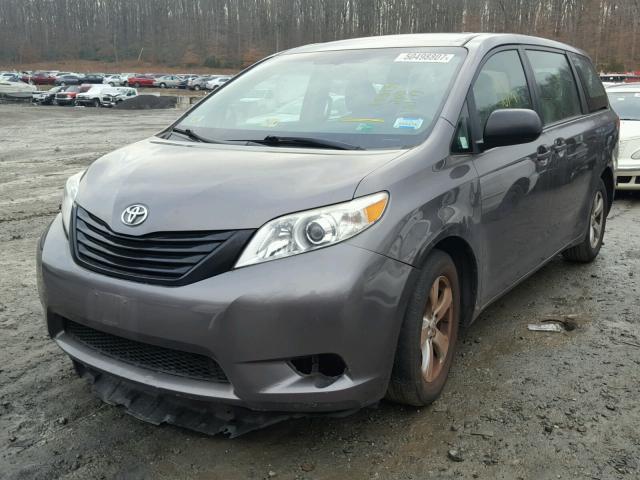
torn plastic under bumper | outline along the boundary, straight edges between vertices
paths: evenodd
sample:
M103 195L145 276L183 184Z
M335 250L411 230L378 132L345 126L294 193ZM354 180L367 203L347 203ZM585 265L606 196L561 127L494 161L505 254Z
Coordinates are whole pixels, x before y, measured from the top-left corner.
M358 409L336 412L312 414L307 413L261 412L241 407L188 398L170 394L106 373L94 369L74 360L74 366L79 376L88 380L92 384L95 395L106 403L116 406L122 406L126 412L138 419L158 426L164 423L185 428L209 435L222 434L231 438L287 420L292 419L315 416L345 417L358 411Z

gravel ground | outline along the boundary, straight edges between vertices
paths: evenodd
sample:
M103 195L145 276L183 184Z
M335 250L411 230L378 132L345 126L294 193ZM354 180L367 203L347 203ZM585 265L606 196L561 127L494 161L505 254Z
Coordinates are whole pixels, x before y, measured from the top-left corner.
M236 479L253 478L314 479L373 478L385 479L468 478L505 479L623 479L640 478L640 330L639 326L640 232L640 195L620 195L609 218L608 230L600 257L591 265L571 265L558 258L487 310L467 332L460 344L451 377L440 400L428 408L415 410L385 403L343 419L310 418L287 422L231 440L221 437L212 438L169 426L157 427L146 424L96 400L85 382L77 378L67 357L47 338L34 279L36 239L58 210L64 180L110 150L153 134L181 113L175 110L143 112L0 105L0 430L0 478L129 479ZM576 330L560 333L529 332L526 324L568 314L575 315Z

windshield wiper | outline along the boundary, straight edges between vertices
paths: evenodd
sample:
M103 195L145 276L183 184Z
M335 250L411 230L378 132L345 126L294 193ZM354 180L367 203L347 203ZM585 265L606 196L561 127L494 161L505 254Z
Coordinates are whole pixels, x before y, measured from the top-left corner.
M174 132L179 134L185 136L194 141L206 143L223 143L218 141L207 139L197 134L190 129L184 129L177 127L173 127L169 132Z
M324 148L340 150L365 150L362 147L346 143L335 141L320 139L305 137L277 136L270 135L261 140L260 139L242 140L231 140L239 142L243 141L271 146L295 146L315 148Z

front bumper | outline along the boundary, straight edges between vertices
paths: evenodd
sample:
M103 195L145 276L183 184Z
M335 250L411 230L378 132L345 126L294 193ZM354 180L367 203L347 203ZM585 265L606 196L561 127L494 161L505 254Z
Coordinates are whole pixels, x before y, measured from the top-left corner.
M619 190L640 190L640 161L628 160L620 160L617 168L616 169L616 188Z
M149 285L103 276L80 267L73 261L59 215L47 233L38 256L38 281L50 335L65 352L78 362L95 369L165 393L262 410L301 412L350 410L376 402L384 396L391 371L398 335L410 286L415 275L413 267L345 243L305 254L230 271L186 286L172 287ZM63 318L110 334L153 345L204 355L215 360L227 376L229 383L206 382L145 369L104 355L79 342L65 330ZM290 359L321 354L339 355L346 365L344 373L330 379L297 373Z

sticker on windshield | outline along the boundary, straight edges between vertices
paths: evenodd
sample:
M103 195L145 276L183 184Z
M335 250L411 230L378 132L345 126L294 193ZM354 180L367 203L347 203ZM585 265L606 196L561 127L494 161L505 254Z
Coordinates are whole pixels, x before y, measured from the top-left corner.
M406 53L401 53L395 58L394 62L407 62L430 63L448 63L456 56L453 54L448 54L428 52L408 52Z
M405 129L418 130L422 126L423 122L423 118L418 118L398 117L395 121L393 127L397 129Z

